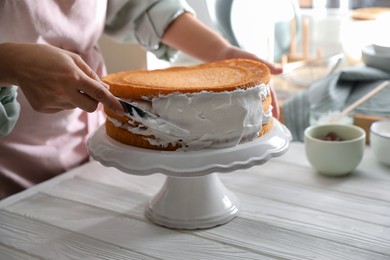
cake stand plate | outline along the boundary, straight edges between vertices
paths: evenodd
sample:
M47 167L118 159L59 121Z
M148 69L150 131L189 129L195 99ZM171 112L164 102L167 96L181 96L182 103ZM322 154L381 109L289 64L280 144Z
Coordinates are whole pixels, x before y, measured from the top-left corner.
M155 173L161 173L167 176L164 184L160 191L147 203L145 211L146 217L156 224L171 228L190 229L208 228L227 223L239 213L239 199L223 185L217 173L225 173L247 168L265 163L271 158L280 156L287 151L291 140L291 135L287 128L274 118L274 124L270 131L260 138L234 147L222 149L210 149L199 151L159 151L133 147L117 142L106 135L104 126L100 127L88 140L88 148L92 157L104 165L110 167L114 167L126 173L136 175L147 175Z

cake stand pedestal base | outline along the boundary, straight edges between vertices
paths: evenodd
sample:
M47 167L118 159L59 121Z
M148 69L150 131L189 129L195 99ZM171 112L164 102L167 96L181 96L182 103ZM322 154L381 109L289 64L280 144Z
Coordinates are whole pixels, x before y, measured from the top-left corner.
M243 143L236 146L220 149L206 149L198 151L177 151L173 152L152 150L134 147L120 143L107 136L104 126L100 127L91 137L88 141L88 148L92 157L108 167L114 167L128 174L145 175L159 173L168 176L161 190L147 203L145 210L145 216L154 223L165 227L181 229L203 229L225 224L234 218L239 213L239 199L222 184L218 174L227 173L266 163L271 158L280 156L285 153L288 149L291 138L291 134L287 128L274 118L273 126L265 135L250 142Z
M165 227L181 229L200 229L209 228L227 223L235 217L239 211L239 199L223 185L217 173L212 173L203 176L193 177L177 177L167 176L165 183L159 192L147 203L145 211L146 217L154 223Z

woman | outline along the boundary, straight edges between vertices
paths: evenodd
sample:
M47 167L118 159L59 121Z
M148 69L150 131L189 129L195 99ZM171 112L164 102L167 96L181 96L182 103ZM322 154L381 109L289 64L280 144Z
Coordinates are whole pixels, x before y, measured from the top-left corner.
M0 199L48 179L87 161L89 157L86 145L87 138L104 120L101 103L122 114L122 107L109 92L106 85L99 80L107 72L97 42L103 32L120 41L140 44L159 58L169 60L180 50L203 61L210 61L228 58L248 58L260 60L256 56L233 46L217 34L205 26L194 17L192 9L183 1L177 0L114 0L110 1L100 0L44 0L40 1L20 0L2 0L0 4L0 72L0 99L3 103L0 122L7 122L0 129L4 136L0 138ZM18 120L18 106L15 102L14 86L18 86L17 99L20 104L20 112ZM268 64L273 74L281 71ZM274 102L274 115L278 116L277 106Z

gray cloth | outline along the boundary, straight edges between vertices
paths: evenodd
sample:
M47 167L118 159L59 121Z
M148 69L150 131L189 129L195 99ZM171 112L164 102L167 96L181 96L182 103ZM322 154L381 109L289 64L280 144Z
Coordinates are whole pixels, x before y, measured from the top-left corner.
M4 136L9 134L12 130L16 123L19 116L20 110L20 105L16 99L17 95L16 86L10 86L8 87L0 87L0 136Z
M163 60L172 61L175 57L178 51L160 42L165 30L173 20L186 11L195 15L194 10L190 7L186 1L182 0L108 0L106 22L104 32L115 40L124 43L136 43L142 46L147 50L154 54L158 58Z
M311 119L317 115L324 114L334 111L340 111L370 91L383 81L390 79L390 73L382 70L364 66L357 66L359 67L346 68L338 72L317 81L310 85L308 89L294 95L287 99L284 104L283 109L285 120L285 124L292 134L294 141L303 141L303 134L306 127L310 126ZM355 109L354 113L368 114L372 115L390 117L390 87L386 87L385 89Z

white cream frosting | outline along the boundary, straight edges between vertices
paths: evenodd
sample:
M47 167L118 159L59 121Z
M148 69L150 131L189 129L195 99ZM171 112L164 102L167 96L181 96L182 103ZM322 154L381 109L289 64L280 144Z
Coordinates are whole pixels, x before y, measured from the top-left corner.
M150 100L146 99L140 105L145 109L163 118L172 123L190 131L190 135L182 139L159 132L141 125L137 127L129 124L124 124L117 120L109 117L109 120L117 127L121 127L135 134L142 135L152 144L166 146L170 144L182 144L182 150L198 150L206 148L223 148L235 146L241 142L256 138L263 124L267 123L272 117L272 107L264 113L261 100L271 93L268 85L262 84L248 89L238 89L233 91L217 92L179 93L174 93L167 95L161 95Z

